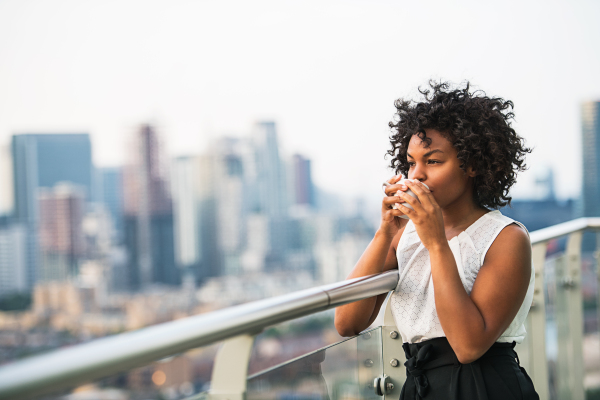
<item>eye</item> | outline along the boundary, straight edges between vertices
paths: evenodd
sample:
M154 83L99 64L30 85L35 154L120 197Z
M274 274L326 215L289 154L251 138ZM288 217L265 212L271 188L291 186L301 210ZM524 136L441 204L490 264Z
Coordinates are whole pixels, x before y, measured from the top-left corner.
M415 163L410 161L408 163L409 167L412 167L410 168L414 167Z
M438 164L441 162L437 160L428 160L428 163L431 164Z

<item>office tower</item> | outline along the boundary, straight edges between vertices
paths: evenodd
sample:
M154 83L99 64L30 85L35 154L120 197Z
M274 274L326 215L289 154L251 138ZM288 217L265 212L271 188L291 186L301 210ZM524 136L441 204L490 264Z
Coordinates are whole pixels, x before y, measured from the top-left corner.
M218 230L218 221L217 214L218 206L216 194L216 187L218 183L216 179L216 172L217 156L213 151L210 151L197 157L198 167L196 171L198 174L198 194L199 200L198 205L199 233L200 245L198 250L201 257L200 268L198 275L199 280L209 277L218 276L223 274L221 251L219 243Z
M42 188L38 191L39 207L39 238L40 262L38 274L38 281L66 280L77 275L79 265L84 255L84 239L82 227L84 212L85 189L66 183L61 183L51 189Z
M600 102L587 102L582 105L582 147L583 175L581 205L580 215L586 217L600 217Z
M98 174L99 186L98 200L106 207L109 212L111 217L116 238L116 242L121 242L123 237L123 200L122 169L118 167L106 167L97 169Z
M256 180L255 186L257 194L257 213L264 214L268 219L269 254L266 259L266 269L280 269L285 268L285 256L288 246L288 216L289 198L287 190L285 169L280 158L276 127L274 122L267 121L255 123L252 137L255 149L256 171Z
M299 154L292 155L291 168L291 178L292 180L291 189L293 196L293 204L300 205L305 205L311 207L315 207L315 201L314 190L311 173L311 161Z
M82 187L87 201L91 200L92 188L92 164L90 139L88 134L21 134L13 136L12 141L15 207L15 217L21 221L35 221L36 217L37 197L37 188L42 187L52 188L58 183L67 181Z
M202 273L200 269L202 245L201 240L201 229L200 206L201 199L200 182L200 174L201 166L199 157L178 157L172 161L171 180L173 203L174 224L175 258L177 266L184 275L195 282L201 277Z
M27 260L27 248L26 225L13 223L7 216L0 218L0 298L17 293L23 293L29 291Z
M210 244L206 242L212 240L218 251L216 262L214 254L204 253L202 258L211 259L218 264L220 275L238 274L243 268L242 263L242 254L246 246L246 225L249 212L256 212L259 207L256 186L256 163L254 147L252 141L238 138L224 137L211 143L208 153L203 158L202 176L203 198L201 210L203 230L203 248Z
M153 283L179 284L179 274L175 265L174 254L173 221L172 207L167 176L166 165L163 158L162 150L155 128L149 125L142 125L134 134L128 165L124 169L123 177L124 211L124 243L128 251L128 284L131 289L142 289Z
M256 186L258 193L258 199L260 211L271 217L282 217L286 215L288 203L287 203L285 175L281 160L279 154L279 148L276 129L274 122L259 122L255 124L252 138L255 146L256 162Z
M13 135L11 144L13 169L13 215L17 223L26 224L26 244L28 279L28 284L30 288L35 284L38 262L38 190L43 187L51 188L60 182L70 182L82 187L86 201L91 198L92 190L92 164L90 139L88 134L20 134Z
M10 152L10 146L0 146L0 216L12 214L14 201L13 197L12 168L12 158Z

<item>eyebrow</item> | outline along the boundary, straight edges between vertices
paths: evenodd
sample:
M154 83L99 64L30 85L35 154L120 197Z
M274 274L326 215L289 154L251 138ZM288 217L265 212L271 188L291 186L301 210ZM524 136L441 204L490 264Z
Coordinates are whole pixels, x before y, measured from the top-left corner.
M428 157L435 153L445 153L441 150L438 149L434 149L424 154L423 157ZM411 158L415 158L414 157L407 152L407 156Z

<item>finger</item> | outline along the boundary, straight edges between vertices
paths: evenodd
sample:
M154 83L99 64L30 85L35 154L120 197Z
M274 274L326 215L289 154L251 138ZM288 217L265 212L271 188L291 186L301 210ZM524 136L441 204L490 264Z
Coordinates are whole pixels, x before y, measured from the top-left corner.
M397 208L393 208L386 211L385 214L386 217L398 217L404 215L404 213Z
M401 217L405 216L405 214L397 208L393 208L386 211L383 215L383 219L387 221L390 221L397 217ZM396 206L397 207L400 205Z
M396 211L400 211L403 214L407 216L412 219L412 215L413 217L415 214L415 210L409 208L401 204L398 204L396 207Z
M394 209L389 212L395 217L401 217L405 215L403 212L398 209Z
M430 190L421 182L417 180L411 181L406 183L416 195L419 200L421 204L425 204L429 203L433 205L438 205Z
M387 183L392 184L396 183L397 182L402 179L403 176L400 174L398 174L394 176L387 180Z
M391 184L388 186L386 186L384 190L387 196L393 196L396 192L400 191L404 191L408 190L408 187L403 183L399 184Z
M390 197L385 197L383 200L383 204L389 208L393 206L393 204L398 203L404 202L404 201L401 197L397 196L388 196Z
M405 192L401 192L399 193L395 196L401 198L401 202L410 204L410 205L414 207L420 204L419 200L416 198Z
M407 180L406 182L411 188L411 190L415 189L415 193L419 192L420 193L431 193L429 189L421 182L415 179L416 180Z

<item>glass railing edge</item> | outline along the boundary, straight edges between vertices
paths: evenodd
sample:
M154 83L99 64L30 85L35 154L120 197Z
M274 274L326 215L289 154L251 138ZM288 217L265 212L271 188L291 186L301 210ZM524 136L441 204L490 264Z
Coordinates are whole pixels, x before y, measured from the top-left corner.
M248 380L255 378L279 368L283 367L291 363L319 352L349 341L357 338L367 333L370 333L382 327L380 326L374 326L376 327L371 327L363 331L359 334L331 344L315 350L304 354L271 367L258 372L247 377L247 381Z

